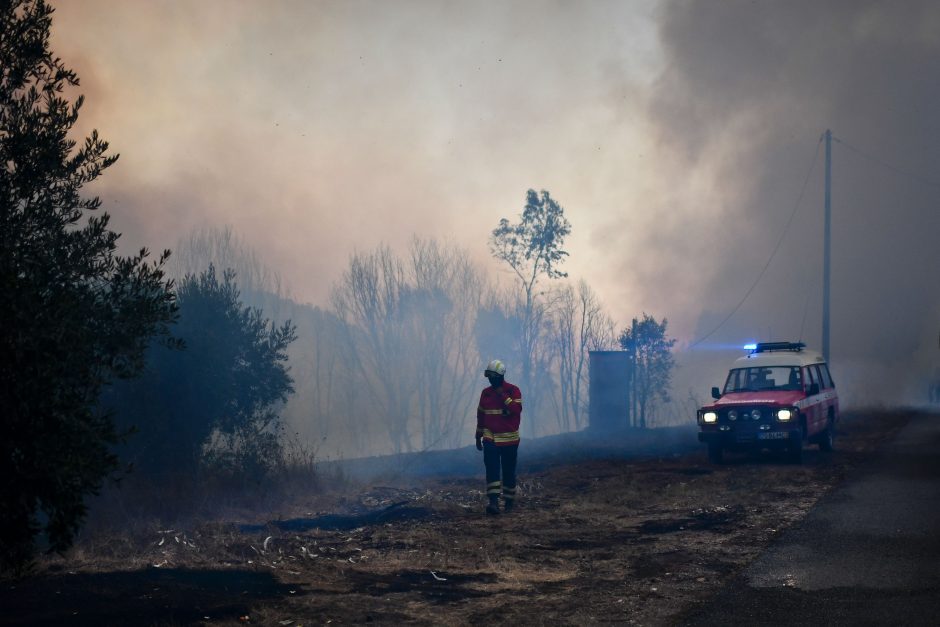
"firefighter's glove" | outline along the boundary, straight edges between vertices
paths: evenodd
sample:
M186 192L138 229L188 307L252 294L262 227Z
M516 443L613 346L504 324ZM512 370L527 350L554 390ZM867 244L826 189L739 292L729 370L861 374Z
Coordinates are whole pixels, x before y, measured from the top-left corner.
M483 449L483 445L480 437L476 437L475 440L476 447L478 451L482 451Z
M510 414L508 407L513 403L513 399L510 397L506 397L504 400L504 407L502 410L502 415L505 416L509 416Z

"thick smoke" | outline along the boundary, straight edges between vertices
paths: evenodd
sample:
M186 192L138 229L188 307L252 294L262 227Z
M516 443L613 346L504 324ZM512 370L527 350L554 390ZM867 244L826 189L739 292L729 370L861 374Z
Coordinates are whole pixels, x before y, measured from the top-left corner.
M829 127L838 139L833 149L832 359L838 381L850 402L892 401L900 391L917 401L940 357L940 255L933 241L940 230L937 96L940 91L940 6L930 2L693 1L637 2L278 2L265 4L213 1L190 4L89 0L57 6L54 49L78 71L88 100L79 123L98 128L122 156L97 188L129 247L167 248L196 227L233 225L301 300L323 305L352 253L387 244L402 251L413 235L454 240L495 272L484 243L498 220L520 212L526 188L548 189L562 203L573 228L565 270L591 284L621 328L643 312L669 319L669 332L686 348L717 327L753 284L785 230L779 251L739 311L705 341L684 353L675 398L706 394L735 352L709 350L765 339L798 339L820 346L823 155L817 139ZM676 418L689 419L688 408L677 408Z
M711 332L751 286L769 257L797 203L803 181L808 181L805 194L773 263L739 312L695 350L756 340L801 338L815 346L820 346L823 230L823 148L810 172L816 141L827 127L834 133L832 176L832 222L831 357L849 403L924 399L927 381L940 361L940 245L940 118L935 114L940 98L940 8L936 2L741 2L669 1L662 6L660 30L665 69L657 84L652 109L663 143L663 155L674 160L675 176L687 182L707 170L714 186L701 200L721 205L701 208L709 223L693 230L676 227L670 247L688 246L702 256L695 270L703 285L696 338Z
M638 109L637 82L653 39L645 4L606 2L588 8L565 2L472 3L417 0L309 2L286 0L268 3L210 0L193 4L92 0L59 4L54 22L56 50L78 70L88 99L80 123L97 127L123 156L97 189L128 242L166 248L194 228L230 226L250 239L302 299L324 304L351 253L386 244L403 249L413 236L457 239L486 260L486 238L499 219L522 211L526 188L546 188L565 200L584 238L594 215L615 205L616 190L602 199L579 190L611 189L598 173L624 170L616 161L632 128L611 128L608 96L612 74L619 76L617 110Z

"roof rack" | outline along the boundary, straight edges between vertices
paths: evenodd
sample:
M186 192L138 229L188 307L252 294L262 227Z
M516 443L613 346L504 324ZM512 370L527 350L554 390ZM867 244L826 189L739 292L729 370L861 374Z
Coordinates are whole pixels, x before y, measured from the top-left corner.
M783 351L787 351L800 352L805 346L805 344L801 342L767 342L763 343L757 343L753 353L759 353Z

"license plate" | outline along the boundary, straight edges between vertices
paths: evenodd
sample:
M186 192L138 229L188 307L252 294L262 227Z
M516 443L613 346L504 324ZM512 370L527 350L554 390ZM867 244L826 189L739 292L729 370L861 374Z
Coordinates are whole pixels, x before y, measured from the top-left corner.
M789 435L787 431L779 431L775 432L771 431L769 432L764 432L758 433L758 439L764 440L779 439L787 439Z

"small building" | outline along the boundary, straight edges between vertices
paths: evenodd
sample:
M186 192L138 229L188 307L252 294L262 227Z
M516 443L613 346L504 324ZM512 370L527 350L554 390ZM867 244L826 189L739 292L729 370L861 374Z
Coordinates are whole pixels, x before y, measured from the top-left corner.
M589 420L588 429L595 432L613 432L622 430L631 426L630 406L630 387L632 379L632 365L629 352L624 351L589 351Z

